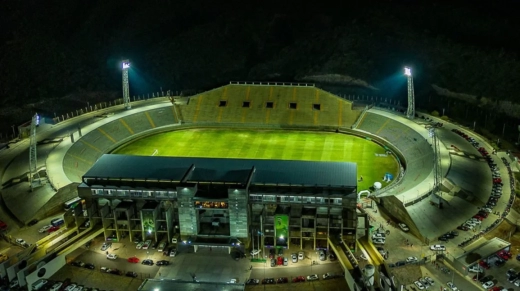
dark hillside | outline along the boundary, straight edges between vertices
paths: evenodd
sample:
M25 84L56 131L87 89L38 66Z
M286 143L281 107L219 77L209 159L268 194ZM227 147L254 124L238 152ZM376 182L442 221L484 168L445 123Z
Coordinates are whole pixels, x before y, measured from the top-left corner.
M520 66L517 54L520 36L520 23L511 0L489 5L456 1L365 1L361 3L306 7L299 3L272 4L264 1L225 1L224 5L209 1L159 1L115 0L109 1L29 0L23 1L8 0L0 2L0 26L8 29L0 29L0 93L1 101L0 120L3 125L27 121L35 110L47 112L72 109L56 107L56 103L83 106L86 101L117 96L121 90L120 60L130 58L137 74L131 77L131 94L136 95L160 90L205 90L233 80L301 80L310 75L340 74L359 80L372 87L356 84L338 84L344 92L364 90L367 94L404 99L403 78L396 78L405 64L414 67L416 94L419 101L437 94L432 85L458 93L463 93L492 101L505 100L520 104ZM20 109L27 114L18 114Z

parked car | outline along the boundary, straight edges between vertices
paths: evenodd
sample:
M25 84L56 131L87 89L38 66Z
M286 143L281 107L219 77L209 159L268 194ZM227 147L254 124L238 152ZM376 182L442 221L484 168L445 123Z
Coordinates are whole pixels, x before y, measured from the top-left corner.
M303 260L305 256L304 252L303 251L299 251L301 252L298 252L298 258L299 260Z
M130 263L139 263L140 259L134 256L135 257L131 257L126 260Z
M138 276L138 274L136 272L128 271L125 276L135 278L139 277Z
M331 279L336 277L337 275L334 273L326 273L324 274L323 275L323 279Z
M142 261L143 266L144 265L153 266L154 264L153 260L149 259L146 259Z
M293 283L301 282L305 282L305 277L303 276L298 276L292 279Z
M144 242L139 242L138 244L137 242L136 249L142 249L144 244Z
M399 228L405 232L408 232L409 230L408 226L406 224L402 223L398 223Z
M406 260L407 263L414 263L418 262L418 258L416 257L408 257Z
M288 266L288 259L289 258L285 257L283 259L283 264L284 266Z
M91 269L91 270L95 269L95 265L91 263L86 263L88 264L85 264L84 268Z
M152 240L146 240L142 246L142 249L146 250L150 247L151 241Z
M39 233L44 233L48 231L46 230L48 230L52 227L54 226L51 225L47 225L43 226L43 227L39 229Z
M259 279L255 279L251 278L246 281L246 285L258 285L260 281Z
M373 244L379 244L384 245L385 243L385 239L381 238L376 238L378 239L373 239Z
M170 262L166 260L160 260L156 262L156 265L159 266L166 266L170 264Z
M111 243L103 243L102 248L101 246L101 251L105 251L109 248L111 247Z
M447 285L452 291L458 291L458 288L451 282L447 282L446 286Z
M414 284L419 290L421 290L425 289L425 287L421 282L417 281L415 281Z
M275 267L276 265L276 259L272 258L270 261L270 263L271 267Z
M296 253L292 253L291 255L292 261L293 263L297 263L298 261L298 255Z
M432 245L431 247L430 245L430 250L435 251L445 251L446 249L447 248L443 245Z
M289 281L287 277L280 277L282 278L279 278L275 281L279 284L288 283Z
M273 278L265 278L262 280L262 284L275 284L276 282L277 281Z
M313 274L308 276L307 277L307 281L312 281L319 280L319 276L317 274Z
M54 226L50 227L47 231L49 233L55 232L56 231L60 229L60 226Z
M118 256L115 254L108 254L106 255L107 259L113 260L117 259Z
M493 281L488 281L484 283L483 282L482 286L484 289L488 289L494 286L495 285Z
M326 260L326 256L325 251L321 250L319 250L319 258L321 261L325 261Z
M175 257L177 252L175 248L172 248L170 251L169 256L171 257Z

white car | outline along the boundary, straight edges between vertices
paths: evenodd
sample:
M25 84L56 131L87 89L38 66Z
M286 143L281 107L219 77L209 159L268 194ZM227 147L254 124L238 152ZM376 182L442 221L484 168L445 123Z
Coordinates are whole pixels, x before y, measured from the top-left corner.
M115 254L107 254L107 259L113 260L117 259L117 255Z
M144 244L144 242L140 242L136 245L136 249L142 249L142 248Z
M53 225L47 225L45 226L40 229L39 228L39 233L43 233L48 231L52 226Z
M152 240L146 240L142 246L142 249L146 250L150 247L151 241Z
M472 265L468 270L470 271L468 272L479 273L483 272L483 270L477 263L476 265Z
M408 257L406 260L407 263L413 263L418 262L418 258L416 257Z
M482 286L484 289L488 289L494 286L495 285L493 281L488 281L484 283L483 282Z
M457 291L459 289L451 282L447 282L447 286L453 291Z
M66 291L72 291L76 289L74 288L78 287L74 284L72 284L68 286L63 290Z
M432 278L426 276L426 277L423 278L429 283L429 285L433 286L435 282L434 281Z
M464 223L467 225L476 226L477 225L476 221L470 220L469 220Z
M386 237L385 234L381 233L377 232L379 233L374 233L372 236L372 238L384 238Z
M307 276L307 281L310 281L319 280L319 276L316 274L311 275Z
M298 258L299 260L303 260L305 255L303 251L299 251L301 252L298 252Z
M16 243L20 245L25 245L26 244L25 240L18 238L17 240L16 238Z
M383 244L384 246L385 242L385 239L383 238L375 238L377 239L373 239L373 243L376 244Z
M469 229L470 230L474 229L474 225L466 223L462 225L466 227Z
M398 225L401 229L402 230L405 232L408 232L409 230L408 226L406 224L402 223L398 223Z
M62 282L58 282L56 283L48 290L52 291L56 291L60 290L60 289L63 284Z
M432 245L431 247L430 245L430 250L435 251L445 251L446 249L447 248L443 245Z
M492 213L494 211L492 209L488 208L482 208L480 209L488 213Z
M483 222L481 220L475 218L471 220L471 221L477 225L479 225Z
M423 284L421 282L417 281L414 282L414 283L419 290L423 290L425 288Z

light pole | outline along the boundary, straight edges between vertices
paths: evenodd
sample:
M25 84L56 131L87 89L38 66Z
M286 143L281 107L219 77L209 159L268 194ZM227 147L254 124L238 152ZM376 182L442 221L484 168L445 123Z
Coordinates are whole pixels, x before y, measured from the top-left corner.
M405 67L404 69L404 73L407 77L407 90L408 100L407 117L412 120L415 116L415 101L413 83L413 79L411 69L410 67Z
M130 67L130 63L129 60L124 60L122 63L122 79L123 97L124 105L126 109L131 109L130 100L129 88L129 84L128 71Z
M15 130L15 125L12 125L13 135L13 139L16 135Z

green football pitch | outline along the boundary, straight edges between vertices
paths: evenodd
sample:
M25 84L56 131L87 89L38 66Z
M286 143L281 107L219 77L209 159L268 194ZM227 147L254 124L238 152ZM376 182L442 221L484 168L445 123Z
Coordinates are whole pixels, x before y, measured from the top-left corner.
M232 158L258 159L300 160L315 161L352 162L358 165L358 180L363 176L363 181L358 182L358 190L367 189L376 181L381 181L385 173L390 173L397 177L398 167L396 159L391 155L385 156L385 149L370 140L350 135L325 132L274 130L207 129L190 129L162 133L136 140L121 147L112 153L119 154L153 156Z

